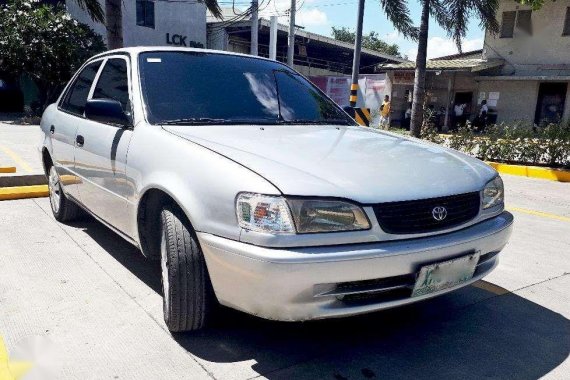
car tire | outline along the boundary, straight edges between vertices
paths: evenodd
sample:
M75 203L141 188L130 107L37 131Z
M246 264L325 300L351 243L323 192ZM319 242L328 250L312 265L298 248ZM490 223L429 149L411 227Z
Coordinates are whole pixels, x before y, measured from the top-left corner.
M187 218L179 208L172 204L163 208L161 212L161 242L160 247L163 296L163 309L165 322L170 332L176 332L198 330L205 326L211 314L214 298L204 257L198 243L194 232Z
M49 170L48 181L49 196L52 212L56 220L60 222L68 222L77 218L80 213L80 208L63 193L60 178L56 170L55 166L52 165Z

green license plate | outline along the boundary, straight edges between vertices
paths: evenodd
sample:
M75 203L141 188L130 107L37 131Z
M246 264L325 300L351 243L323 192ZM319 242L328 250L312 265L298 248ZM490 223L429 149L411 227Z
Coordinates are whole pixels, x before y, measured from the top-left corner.
M474 273L480 256L480 252L476 252L471 254L454 259L429 265L423 266L420 270L412 293L412 297L420 296L456 286L471 279Z

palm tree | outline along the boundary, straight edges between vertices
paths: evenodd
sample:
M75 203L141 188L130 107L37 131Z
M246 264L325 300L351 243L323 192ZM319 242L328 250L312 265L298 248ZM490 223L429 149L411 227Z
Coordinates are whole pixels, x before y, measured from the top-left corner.
M98 0L73 0L84 10L86 10L93 21L104 23L106 27L107 39L107 47L110 49L114 49L123 47L122 16L122 0L105 0L105 10L104 15L101 5ZM202 0L205 4L208 10L217 18L221 18L222 16L221 10L217 0Z
M416 65L411 120L411 134L416 137L420 136L424 113L425 85L426 71L427 49L429 30L429 16L433 16L436 22L447 32L449 37L453 38L461 53L461 40L466 36L468 21L474 16L480 20L480 26L494 33L498 32L499 26L495 15L500 0L420 0L422 4L422 13L418 36L418 51L416 59Z

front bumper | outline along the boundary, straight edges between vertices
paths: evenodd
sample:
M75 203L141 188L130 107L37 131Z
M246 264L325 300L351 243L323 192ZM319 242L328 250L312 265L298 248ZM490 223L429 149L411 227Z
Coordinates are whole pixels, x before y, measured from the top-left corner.
M443 294L476 281L488 274L498 264L498 254L506 244L512 231L513 216L506 211L495 217L461 230L441 235L417 239L362 244L279 249L261 247L235 241L204 233L198 234L216 296L221 304L268 319L287 321L296 321L359 314L415 302ZM417 273L423 265L455 258L478 250L481 256L474 276L469 282L431 294L411 298L411 293Z

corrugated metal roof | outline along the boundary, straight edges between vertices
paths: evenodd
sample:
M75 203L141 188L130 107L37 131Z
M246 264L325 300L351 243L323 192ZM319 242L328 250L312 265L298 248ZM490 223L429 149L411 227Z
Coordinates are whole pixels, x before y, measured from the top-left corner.
M426 64L427 70L444 70L467 71L479 71L503 65L504 61L500 59L487 60L479 59L440 59L435 60L428 60ZM404 62L397 64L382 64L377 67L380 71L385 70L389 71L398 70L415 70L415 62Z

